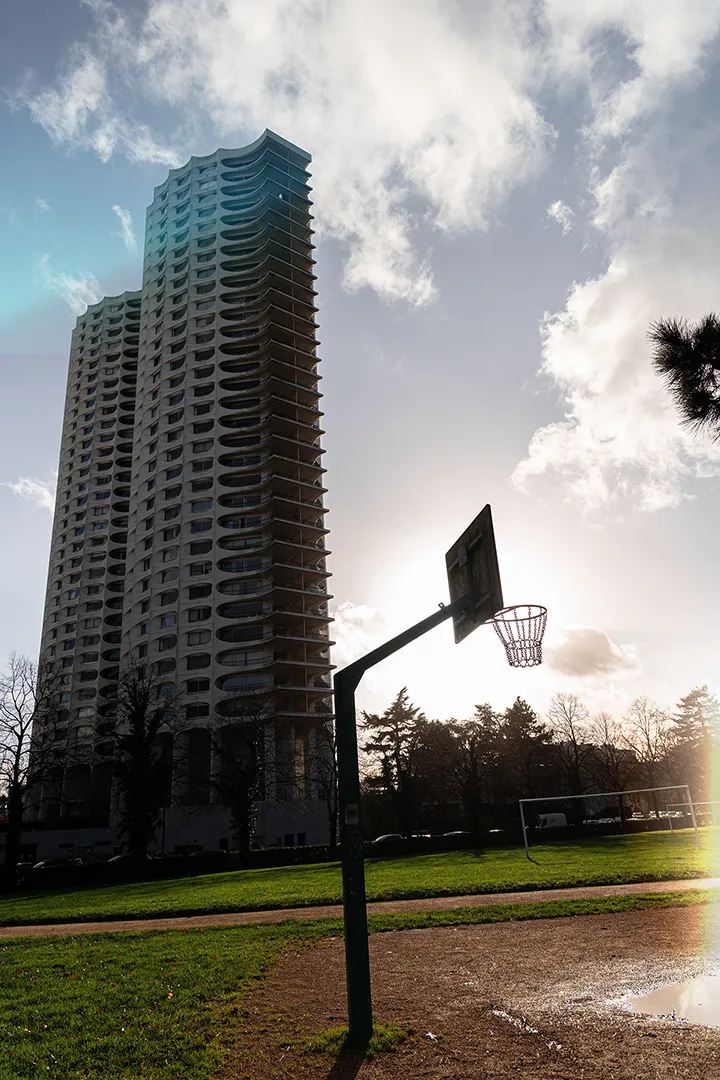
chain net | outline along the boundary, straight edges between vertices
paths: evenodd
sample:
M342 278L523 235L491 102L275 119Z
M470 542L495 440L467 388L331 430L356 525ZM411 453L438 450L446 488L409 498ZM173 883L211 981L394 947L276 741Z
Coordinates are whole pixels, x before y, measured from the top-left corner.
M542 642L547 620L547 609L541 605L524 604L504 608L493 616L492 623L505 649L508 662L510 666L522 668L537 666L542 663Z

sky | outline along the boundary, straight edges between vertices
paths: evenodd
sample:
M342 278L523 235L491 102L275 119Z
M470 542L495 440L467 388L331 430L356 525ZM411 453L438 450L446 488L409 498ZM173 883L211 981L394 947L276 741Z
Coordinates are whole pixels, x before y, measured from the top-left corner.
M654 319L674 315L695 319L720 306L720 8L715 0L275 0L23 0L0 40L0 375L4 410L0 433L0 662L13 650L35 655L38 650L70 333L86 304L140 285L144 216L155 185L191 156L246 145L268 127L312 153L327 479L334 660L339 667L430 613L448 598L443 554L486 502L492 504L505 603L544 603L549 609L544 665L534 670L510 669L491 627L481 627L457 647L446 624L367 674L357 694L360 708L382 710L402 685L430 717L468 716L481 701L503 709L519 694L542 712L555 692L575 692L592 709L622 714L631 698L644 693L668 708L698 683L719 691L717 609L720 447L683 431L651 364L646 330Z

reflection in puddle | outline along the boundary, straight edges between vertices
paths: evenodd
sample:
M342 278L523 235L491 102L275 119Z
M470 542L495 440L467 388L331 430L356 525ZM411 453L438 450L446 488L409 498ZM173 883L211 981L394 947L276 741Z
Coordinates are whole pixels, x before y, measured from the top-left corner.
M699 976L684 982L666 986L647 994L630 997L626 1001L635 1011L650 1014L666 1016L672 1015L699 1024L720 1027L720 975Z

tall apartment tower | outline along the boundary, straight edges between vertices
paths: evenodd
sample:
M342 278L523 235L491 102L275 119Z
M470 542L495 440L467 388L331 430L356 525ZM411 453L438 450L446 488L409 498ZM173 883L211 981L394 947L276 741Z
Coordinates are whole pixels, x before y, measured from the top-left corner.
M263 725L267 778L257 834L263 844L317 842L327 836L327 815L314 787L312 765L331 706L323 478L308 154L267 130L256 142L240 150L219 150L171 172L148 207L142 292L105 300L79 319L73 339L43 648L60 658L66 672L69 716L60 812L78 814L108 803L109 783L101 763L75 785L85 800L70 800L71 749L80 732L100 750L112 731L104 706L121 666L144 661L179 691L185 718L173 754L192 766L177 770L166 818L167 846L225 846L229 840L229 812L215 800L213 781L223 743L240 738L249 717ZM105 391L119 394L106 447L100 414ZM115 313L122 317L123 351L112 348Z
M32 814L45 818L93 818L108 813L111 774L103 753L114 727L108 718L117 681L124 603L124 583L132 467L141 293L128 292L93 305L78 320L72 337L41 648L41 657L54 661L59 669L61 706L69 722L56 730L56 773L46 784L42 803L33 800Z

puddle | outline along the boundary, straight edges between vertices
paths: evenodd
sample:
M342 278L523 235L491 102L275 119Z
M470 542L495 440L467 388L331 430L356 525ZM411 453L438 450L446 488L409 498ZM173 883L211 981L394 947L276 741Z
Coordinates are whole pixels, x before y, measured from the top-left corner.
M663 1016L673 1016L678 1019L684 1019L697 1024L720 1027L720 975L697 976L684 982L663 987L644 995L632 996L626 999L626 1003L638 1012Z

